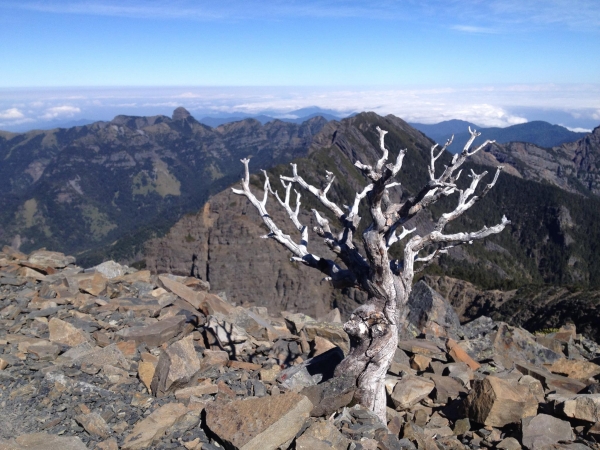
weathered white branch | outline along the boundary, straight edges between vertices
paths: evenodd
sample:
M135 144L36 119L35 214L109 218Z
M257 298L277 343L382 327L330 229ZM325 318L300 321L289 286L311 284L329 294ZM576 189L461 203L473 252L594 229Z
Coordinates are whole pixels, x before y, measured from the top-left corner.
M351 271L342 269L332 261L308 252L307 248L308 236L307 227L301 225L298 219L299 205L294 212L289 205L289 185L291 188L291 183L286 186L286 200L282 201L276 193L278 199L296 226L302 232L302 240L299 245L288 235L284 234L282 230L279 229L266 210L266 202L270 188L268 176L265 171L265 182L264 187L265 191L265 195L262 201L258 200L250 190L249 159L246 158L241 160L245 167L245 173L241 183L242 189L231 188L235 194L244 195L253 205L258 211L260 216L270 232L265 238L273 238L293 253L292 261L298 261L308 266L316 268L332 278L333 283L339 287L346 286L352 286L356 284L356 280L354 275ZM298 197L297 205L300 202Z
M442 214L435 226L435 231L442 231L449 222L459 217L487 194L496 183L500 172L503 168L503 166L499 166L492 182L488 184L482 192L480 196L474 196L474 194L479 182L487 173L487 170L480 174L476 174L472 169L471 174L472 181L469 187L464 190L459 190L459 201L456 209L448 213Z
M439 257L443 254L447 254L449 249L461 244L463 243L454 244L445 246L441 248L437 249L429 255L425 257L415 259L415 263L417 262L421 262L425 263L419 267L414 269L415 274L421 272L431 264L435 259ZM468 241L471 242L473 241Z
M395 163L394 165L388 164L386 167L390 170L391 174L391 178L392 177L396 176L400 169L401 169L404 157L407 153L407 149L404 149L400 150ZM387 185L388 188L391 184L395 184L393 183Z
M349 209L349 213L347 219L348 221L352 222L354 218L358 215L359 204L367 195L373 188L373 184L368 184L360 193L358 192L356 193L354 202L351 208L347 207Z
M431 148L430 164L429 169L430 180L435 180L435 163L451 144L454 138L454 134L452 136L440 150L436 157L435 152L436 147L437 149L438 144L433 145Z
M331 186L333 182L333 176L325 190L321 190L307 183L302 177L298 175L297 170L297 164L291 163L293 173L293 177L280 176L281 180L298 183L301 187L307 190L314 195L320 200L322 204L332 211L340 220L344 214L341 208L331 201L327 199L327 192Z
M394 229L393 231L389 236L387 240L387 247L389 248L395 243L400 241L405 237L410 234L416 231L416 227L410 230L407 230L403 225L401 235L396 235L396 231Z
M275 191L275 196L280 204L286 211L288 215L298 230L302 232L302 230L306 227L301 224L299 220L299 213L301 204L300 199L301 199L301 195L298 191L294 190L296 194L296 209L292 210L290 203L290 195L292 186L292 182L287 184L282 180L280 181L286 190L285 200L282 201L277 191ZM267 175L265 171L263 172L268 180Z
M388 151L384 144L384 138L388 131L381 130L379 126L377 126L376 129L378 131L380 139L380 147L383 153L382 157L379 159L376 165L376 169L377 171L381 171L388 158Z
M446 254L448 251L448 249L454 247L454 245L451 245L445 248L437 249L433 252L425 257L420 257L415 258L414 262L427 262L431 261L435 258L440 256L442 254Z

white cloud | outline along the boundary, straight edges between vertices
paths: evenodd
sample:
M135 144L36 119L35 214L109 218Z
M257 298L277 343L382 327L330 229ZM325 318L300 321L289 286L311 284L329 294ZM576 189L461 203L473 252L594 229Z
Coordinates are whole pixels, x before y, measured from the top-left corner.
M573 132L584 133L589 133L593 130L589 129L577 127L573 128L574 127L564 127Z
M457 25L450 27L453 29L459 31L468 33L481 34L496 34L498 31L494 29L485 27L465 25Z
M0 99L0 115L15 115L15 110L27 117L35 117L40 126L48 120L78 116L85 110L85 118L108 120L119 114L144 115L170 114L175 107L182 106L198 117L229 113L238 114L266 114L278 117L290 116L294 110L314 106L337 112L340 117L355 112L372 111L382 114L393 114L410 122L433 123L451 119L463 119L481 126L494 126L503 127L532 120L545 120L552 123L561 123L574 128L593 128L600 120L600 84L590 85L523 84L519 85L488 85L367 88L355 87L340 88L314 87L182 87L99 88L61 90L13 91L10 99ZM78 95L83 100L67 100ZM23 101L27 108L16 107Z
M63 117L67 118L72 117L76 114L81 112L81 109L78 107L66 105L61 105L63 106L59 106L48 108L44 114L39 117L42 119L49 120Z
M0 111L0 119L5 120L13 120L22 119L25 117L24 115L19 109L15 108L11 108L3 111Z

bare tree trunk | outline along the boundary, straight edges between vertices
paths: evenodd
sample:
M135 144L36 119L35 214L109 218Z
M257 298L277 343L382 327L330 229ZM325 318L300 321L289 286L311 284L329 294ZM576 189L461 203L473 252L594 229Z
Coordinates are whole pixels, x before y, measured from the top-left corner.
M370 182L361 192L357 192L353 204L344 210L326 197L335 177L327 172L325 188L319 189L309 184L298 174L296 165L292 164L293 177L281 176L281 181L286 191L284 200L273 190L265 172L264 198L260 201L250 192L248 159L244 159L245 173L241 189L233 189L235 193L246 196L256 208L270 232L267 236L276 240L294 255L291 259L322 271L335 287L355 287L369 293L368 302L356 309L343 327L350 337L351 348L347 356L336 369L336 375L353 375L357 385L355 400L375 412L382 421L386 422L385 375L393 359L397 346L399 329L405 322L408 312L407 306L414 275L450 248L501 232L509 222L504 216L500 224L473 232L442 234L446 225L461 215L489 192L496 182L502 166L498 168L493 181L485 187L479 196L474 195L479 182L487 173L477 174L471 171L471 184L461 190L456 183L461 173L459 169L466 159L487 145L488 141L473 151L469 151L472 142L479 134L469 129L471 137L461 153L454 155L450 166L446 166L442 174L436 178L435 164L452 140L436 153L437 145L432 147L429 168L429 180L417 195L397 204L388 202L387 191L400 183L391 181L400 171L406 150L400 150L395 163L387 163L388 152L384 144L385 131L378 128L382 156L373 167L356 160L355 165ZM296 190L296 206L293 210L290 204L291 187L295 183L315 196L338 219L343 229L338 233L333 232L328 220L313 209L319 227L314 229L347 268L308 251L308 229L299 222L300 193ZM403 262L389 260L388 251L390 247L416 231L403 228L407 221L440 199L455 193L459 194L458 205L454 210L441 216L436 223L433 231L423 236L416 234L405 243ZM274 194L301 236L299 244L278 228L266 210L268 193ZM359 203L367 197L372 223L362 235L363 257L352 240L361 219L358 213ZM429 251L428 255L419 258L420 251ZM400 226L403 230L398 236L396 232Z
M372 410L381 418L385 418L386 409L385 375L392 361L398 341L398 324L388 321L383 312L382 302L378 299L369 299L367 304L362 305L355 310L351 317L344 325L344 329L350 337L351 347L349 354L338 366L335 373L336 376L346 375L350 374L356 378L357 388L355 395L355 401Z

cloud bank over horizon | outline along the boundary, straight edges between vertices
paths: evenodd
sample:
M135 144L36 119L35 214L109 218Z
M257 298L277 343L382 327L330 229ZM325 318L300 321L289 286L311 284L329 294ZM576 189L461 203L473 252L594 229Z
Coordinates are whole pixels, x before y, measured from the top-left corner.
M223 117L230 115L264 115L293 118L293 112L300 109L314 107L330 111L341 118L361 111L373 111L382 115L393 114L409 122L434 123L452 119L466 120L483 127L504 127L534 120L542 120L580 130L589 130L600 124L600 85L565 85L544 84L540 85L524 85L398 88L390 87L375 88L275 87L187 87L127 88L0 89L0 130L21 131L38 128L50 128L58 124L81 120L110 120L117 115L169 115L177 106L183 106L199 119L206 116Z

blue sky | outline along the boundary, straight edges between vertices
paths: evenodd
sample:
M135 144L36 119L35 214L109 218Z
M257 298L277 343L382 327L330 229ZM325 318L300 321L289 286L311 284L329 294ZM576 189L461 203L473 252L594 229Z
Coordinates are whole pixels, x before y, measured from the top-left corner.
M345 113L365 109L398 114L410 120L433 122L455 117L498 127L540 118L576 128L590 128L600 123L600 2L596 0L389 0L366 2L347 0L262 1L246 0L197 1L25 0L0 2L0 128L7 129L65 119L108 119L120 106L128 114L143 113L168 113L178 102L196 114L273 111L283 114L294 109L315 105Z

